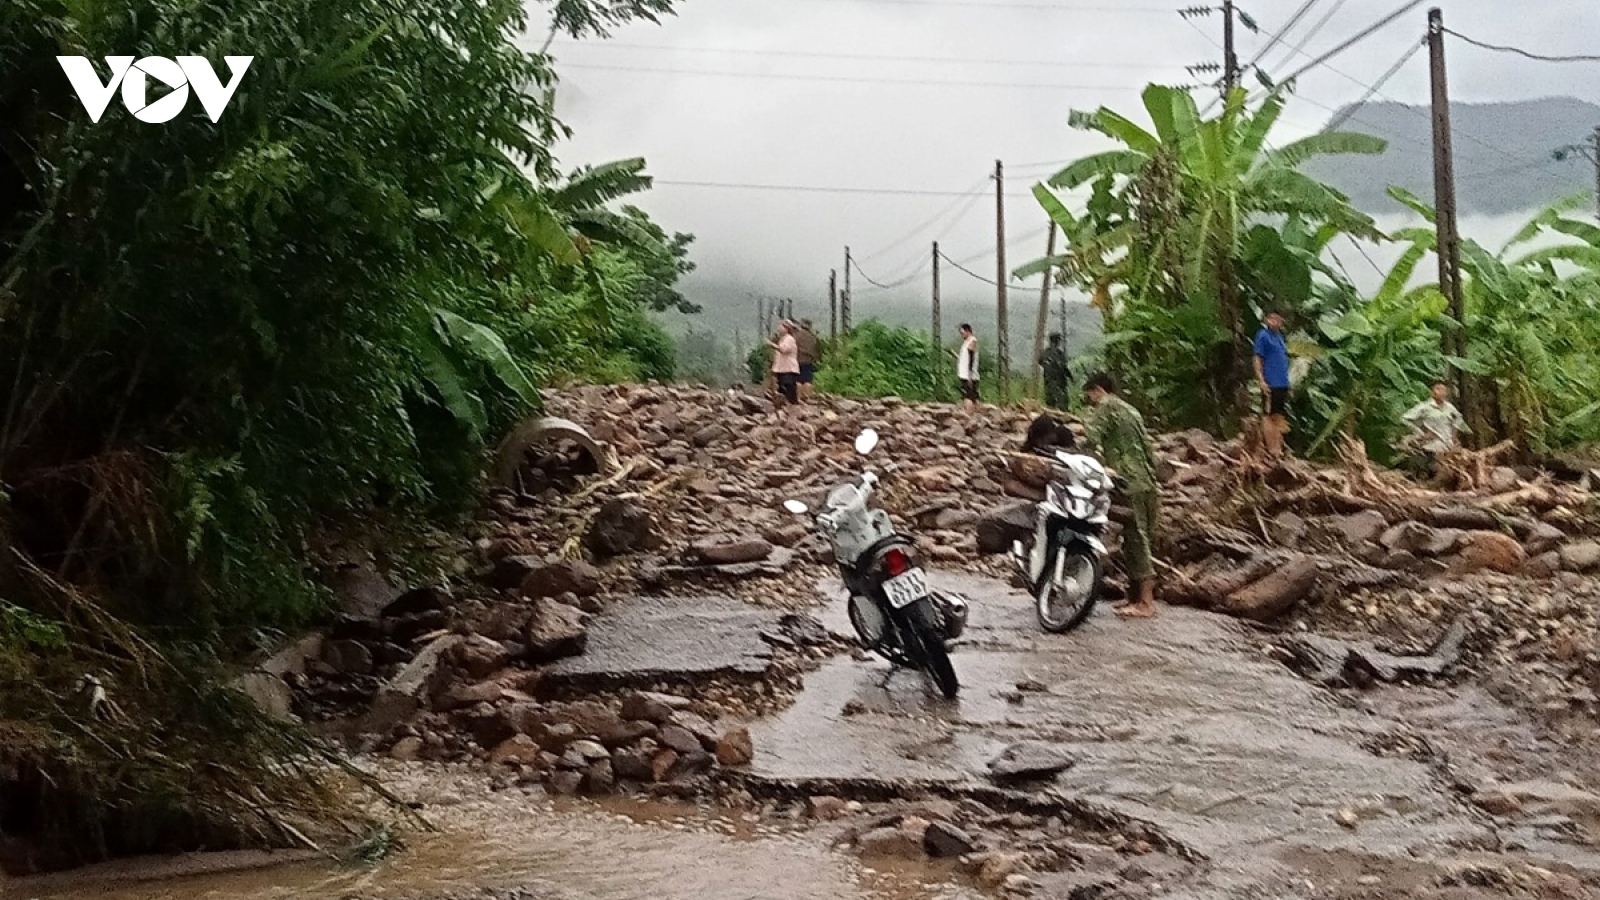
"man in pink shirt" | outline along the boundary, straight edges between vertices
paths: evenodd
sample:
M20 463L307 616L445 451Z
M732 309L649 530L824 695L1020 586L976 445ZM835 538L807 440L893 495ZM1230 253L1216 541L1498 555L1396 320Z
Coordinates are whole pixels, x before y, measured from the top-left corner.
M774 350L773 356L772 369L781 399L778 403L778 408L781 412L785 405L797 403L797 392L800 369L794 323L784 319L780 324L780 336L776 342L768 345Z

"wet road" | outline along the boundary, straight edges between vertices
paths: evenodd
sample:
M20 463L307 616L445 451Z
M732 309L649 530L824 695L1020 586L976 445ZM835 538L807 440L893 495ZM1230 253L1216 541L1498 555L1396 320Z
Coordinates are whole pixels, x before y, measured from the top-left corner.
M1013 741L1052 744L1077 762L1033 791L1042 805L1134 823L1200 860L1196 874L1162 888L1108 896L1157 896L1205 900L1442 897L1464 900L1514 895L1507 885L1459 873L1515 868L1565 880L1539 884L1526 896L1589 897L1600 880L1600 859L1590 847L1600 830L1597 759L1544 737L1526 719L1475 688L1388 688L1367 694L1336 694L1311 685L1267 658L1258 639L1234 620L1170 607L1154 622L1123 622L1104 609L1073 635L1040 634L1026 598L993 582L935 573L935 584L973 598L971 625L953 659L965 686L959 702L944 702L918 673L889 674L884 663L838 656L809 675L793 706L752 726L756 755L750 778L814 794L927 782L959 790L989 785L986 763ZM304 900L327 897L446 900L483 888L528 890L530 900L760 900L841 898L918 900L980 896L948 867L909 862L869 868L846 852L828 849L837 826L779 823L738 812L711 813L669 804L558 802L516 790L492 792L481 772L395 765L387 771L400 795L423 802L445 834L412 838L408 851L374 867L347 868L317 861L263 870L182 878L139 864L5 885L5 897L207 900L240 897ZM1506 790L1509 799L1493 815L1466 800L1461 784ZM830 629L848 632L841 602L821 612ZM1071 896L1041 873L1037 897Z
M1009 743L1025 739L1056 743L1078 762L1040 791L1143 822L1210 862L1212 887L1223 897L1282 880L1288 860L1322 853L1413 866L1420 858L1447 868L1502 844L1504 825L1465 803L1432 762L1397 749L1416 745L1407 704L1397 693L1387 716L1305 682L1267 657L1237 621L1174 607L1152 622L1127 622L1102 609L1079 632L1058 636L1038 632L1025 596L993 584L955 576L934 577L936 585L974 598L970 630L952 658L965 687L960 701L946 704L914 673L885 678L883 664L838 658L808 678L796 705L754 729L757 775L778 782L903 779L959 785L987 782L986 762ZM1542 840L1515 854L1522 862L1600 875L1600 858L1577 842ZM1479 693L1470 704L1480 719L1497 715L1505 728L1527 735L1519 718ZM825 620L831 629L849 631L840 603L832 603Z

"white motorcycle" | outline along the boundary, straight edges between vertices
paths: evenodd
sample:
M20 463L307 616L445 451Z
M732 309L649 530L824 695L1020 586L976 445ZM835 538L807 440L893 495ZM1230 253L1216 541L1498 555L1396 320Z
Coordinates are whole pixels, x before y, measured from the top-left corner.
M893 665L920 669L930 675L946 699L955 699L960 686L945 644L959 637L967 620L967 605L964 599L931 590L924 570L915 564L912 541L896 532L887 512L868 506L879 477L867 471L857 481L837 486L825 500L826 509L815 517L816 527L829 541L849 598L848 614L863 648L886 657ZM877 433L868 428L858 436L855 447L862 456L869 455L879 442ZM783 506L793 514L807 514L808 506L797 500L788 500Z
M1114 479L1096 458L1059 450L1053 454L1053 477L1046 490L1046 498L1037 505L1035 530L1029 545L1017 540L1013 545L1013 558L1035 603L1038 622L1045 632L1062 633L1078 627L1087 619L1103 592L1106 549L1102 539L1108 525Z

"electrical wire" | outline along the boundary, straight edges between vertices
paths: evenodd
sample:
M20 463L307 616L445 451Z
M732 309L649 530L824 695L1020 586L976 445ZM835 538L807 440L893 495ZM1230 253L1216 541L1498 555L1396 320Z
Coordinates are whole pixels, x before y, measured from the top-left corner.
M989 179L985 178L973 186L966 195L943 207L935 214L883 248L864 255L863 259L871 260L898 248L948 217L958 217L963 214L980 200L987 196L986 183Z
M565 40L556 42L558 46L577 46L607 49L657 51L683 53L750 55L765 57L786 57L884 62L992 65L1034 67L1060 67L1078 69L1123 69L1146 70L1163 67L1148 63L1076 62L1053 60L1037 60L993 59L929 56L897 56L740 48L675 47L670 45L627 44Z
M852 257L850 263L857 273L871 286L881 290L892 290L910 283L923 273L919 270L906 277L888 284L880 283L867 274L861 266L859 261Z
M1325 64L1332 59L1391 24L1406 14L1423 4L1424 0L1411 0L1392 13L1348 39L1284 79L1279 83L1291 83L1307 72Z
M1553 56L1537 54L1517 47L1491 44L1476 40L1447 28L1443 31L1469 44L1486 50L1516 54L1536 61L1562 63L1577 62L1586 62L1593 63L1600 62L1600 56L1587 55Z
M896 196L946 197L965 198L971 196L971 192L908 189L870 188L799 185L785 185L684 180L654 179L653 184L657 186L786 192ZM1031 198L1031 193L1008 193L1006 197L1022 199Z
M1309 56L1305 49L1349 0L1336 0L1332 7L1309 30L1281 61L1281 65L1287 65L1294 56L1299 55Z
M1403 54L1399 60L1376 82L1368 90L1356 103L1346 108L1344 112L1337 115L1326 127L1326 131L1336 131L1358 111L1376 95L1380 93L1383 86L1400 72L1403 67L1421 50L1424 44L1419 41Z
M557 68L639 73L688 75L864 84L889 84L928 87L975 87L988 88L1103 91L1108 90L1139 89L1144 85L1034 83L863 77L755 72L740 72L659 67L605 65L582 63L563 63Z
M1306 0L1291 17L1288 22L1271 37L1265 46L1240 71L1245 71L1255 67L1274 48L1286 38L1288 34L1310 11L1321 0Z
M1009 9L1044 11L1063 13L1085 13L1083 12L1142 14L1151 13L1170 14L1173 10L1168 7L1115 6L1103 5L1080 6L1055 4L1006 2L973 2L969 0L845 0L852 3L867 2L893 6L942 7L961 7L996 10Z

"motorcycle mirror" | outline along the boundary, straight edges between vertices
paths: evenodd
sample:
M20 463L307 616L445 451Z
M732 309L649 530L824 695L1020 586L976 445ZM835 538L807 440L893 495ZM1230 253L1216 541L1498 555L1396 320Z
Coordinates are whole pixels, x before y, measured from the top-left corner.
M858 436L855 443L855 448L857 453L864 456L870 454L879 443L879 434L874 430L869 428L862 431Z
M791 499L784 502L783 506L785 510L793 514L799 515L804 514L809 510L808 506L803 502L795 499Z

